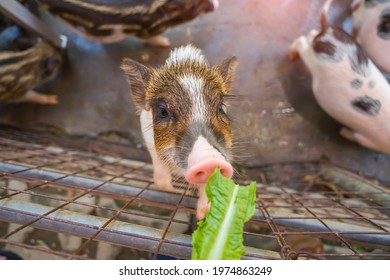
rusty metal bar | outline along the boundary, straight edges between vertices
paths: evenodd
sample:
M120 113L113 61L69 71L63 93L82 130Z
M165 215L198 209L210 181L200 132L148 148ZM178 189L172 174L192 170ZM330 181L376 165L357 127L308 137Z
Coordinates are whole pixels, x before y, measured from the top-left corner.
M78 190L82 190L91 189L97 185L102 184L101 180L94 179L71 175L61 179L58 179L64 176L64 173L57 172L46 170L31 169L23 171L26 167L19 165L0 162L0 173L9 173L18 172L18 176L21 178L32 179L36 179L50 181L56 180L56 183L70 188L74 188ZM167 205L176 205L180 202L181 194L169 193L153 190L147 190L138 197L139 200L146 200ZM99 193L107 194L110 195L132 197L136 196L142 189L135 187L113 183L106 183L105 185L99 188ZM196 197L184 197L182 203L184 205L188 208L194 209L196 206Z
M49 41L59 48L66 48L67 40L66 36L60 35L51 29L43 22L18 2L14 0L4 0L0 2L0 12L11 19L24 28Z
M24 243L16 242L11 240L5 239L0 238L0 243L8 244L10 245L19 247L27 249L41 252L66 258L70 258L71 257L82 260L89 260L91 259L81 256L75 256L71 254L63 252L51 250L52 249L43 248L38 246L25 244Z
M45 199L50 199L61 202L67 202L68 200L69 199L58 197L54 197L50 195L38 193L36 192L32 192L31 189L34 189L38 186L34 186L33 188L29 188L22 191L18 190L14 190L9 188L6 188L10 191L13 191L19 193L26 194L38 197L47 198ZM125 214L134 215L136 216L148 218L157 220L166 221L168 221L167 222L171 220L169 217L165 217L157 215L158 214L145 213L129 210L124 210L120 213ZM99 209L107 210L112 212L116 212L119 210L116 208L109 207L97 205L93 205L89 203L82 202L75 200L77 201L72 201L72 205L73 204L90 207L92 208ZM183 221L177 219L173 219L172 222L177 223L179 223L189 225L193 225L191 222ZM0 197L0 199L8 198L10 196L2 196L4 197ZM135 197L134 200L136 199Z
M325 223L330 227L332 231L340 233L345 238L358 241L380 245L390 246L390 236L389 232L380 232L376 229L335 221L329 218ZM270 216L277 225L291 228L302 229L313 232L332 233L317 219L297 215L287 211L270 211ZM13 164L3 163L0 162L0 172L12 172L19 171L18 175L28 179L53 180L60 178L65 174L52 171L31 169L24 171L25 167ZM161 204L161 206L173 205L178 205L181 198L180 194L162 192L154 190L148 189L138 196L139 200ZM99 188L99 193L124 197L136 197L142 189L130 186L113 183L107 183ZM64 186L78 190L91 189L104 181L76 176L69 176L56 182ZM196 205L196 198L184 196L180 205L189 209L194 209ZM255 213L253 220L260 222L266 222L265 218L258 209ZM343 218L348 221L348 216ZM367 233L362 234L358 232Z
M322 165L321 168L320 174L326 179L337 184L339 188L341 188L350 192L354 193L359 196L363 196L367 199L371 199L381 201L380 205L381 204L386 207L385 214L390 215L390 191L384 188L358 176L346 170L336 167L326 165Z
M187 188L184 193L183 193L179 202L176 206L174 210L171 214L170 217L170 219L161 237L161 238L152 258L152 260L153 260L157 259L157 256L163 245L165 238L172 223L172 221L178 210L185 195L188 189L189 188Z
M289 213L287 214L282 212L276 213L271 211L270 216L274 223L280 226L292 228L303 229L317 233L327 234L335 233L339 233L345 238L352 240L384 246L390 246L390 232L378 232L378 229L375 229L367 227L328 220L326 223L330 230L316 218L309 218L300 216ZM256 210L253 221L266 222L266 220L260 212L259 210Z
M108 226L101 231L95 240L104 241L114 244L151 252L155 251L164 233L164 230L118 221L112 221ZM35 228L64 233L86 238L93 235L99 227L107 223L108 219L90 215L82 214L62 209L60 209L32 224ZM14 199L5 199L0 202L0 220L13 223L24 224L28 223L40 216L52 210L53 208L37 204L26 202L21 202ZM191 236L179 233L167 232L164 240L164 244L160 249L160 253L181 258L187 259L191 258ZM278 253L251 247L252 248L246 248L248 255L247 259L281 259Z

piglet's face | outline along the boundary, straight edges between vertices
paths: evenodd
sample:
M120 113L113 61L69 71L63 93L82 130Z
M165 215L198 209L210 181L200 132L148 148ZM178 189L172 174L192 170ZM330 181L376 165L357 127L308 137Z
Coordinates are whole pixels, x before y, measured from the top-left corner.
M56 48L43 41L39 41L31 50L33 50L29 54L30 59L36 63L31 64L31 66L29 70L37 80L36 83L40 83L50 78L55 75L58 71L60 67L62 59L60 51ZM36 62L39 61L39 63Z
M191 46L175 49L171 54L165 65L158 69L153 70L128 59L124 60L122 66L127 76L132 89L133 99L139 110L152 111L153 122L154 142L158 156L171 167L183 170L188 170L189 156L195 144L200 138L204 139L228 161L230 157L230 150L232 143L230 127L230 120L226 110L226 103L232 81L232 77L237 61L235 57L226 60L213 68L209 65L199 50Z

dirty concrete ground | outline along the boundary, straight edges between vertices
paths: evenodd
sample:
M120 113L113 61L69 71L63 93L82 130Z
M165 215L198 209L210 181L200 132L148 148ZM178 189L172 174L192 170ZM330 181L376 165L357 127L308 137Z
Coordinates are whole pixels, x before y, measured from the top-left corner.
M240 61L234 86L234 93L239 95L232 104L231 111L235 118L235 137L238 141L237 154L242 163L249 167L260 167L274 164L312 162L324 157L334 164L346 167L367 177L379 179L386 184L390 184L390 156L370 151L346 140L339 136L340 125L324 113L317 105L312 95L310 75L300 61L292 63L287 59L287 49L295 38L319 26L319 13L325 0L223 0L218 11L203 16L187 24L175 28L166 33L175 47L190 43L204 50L206 57L214 64L229 56L236 55ZM72 134L114 138L118 135L136 145L142 143L138 120L135 114L125 79L118 66L125 56L153 66L163 63L170 50L148 46L131 37L119 43L104 45L90 42L78 36L60 22L44 14L43 19L55 29L70 38L66 54L67 59L58 78L40 87L43 92L59 95L59 105L50 107L31 104L4 104L0 106L0 122L27 128L53 129ZM332 8L330 20L344 25L348 16L350 0L340 0Z

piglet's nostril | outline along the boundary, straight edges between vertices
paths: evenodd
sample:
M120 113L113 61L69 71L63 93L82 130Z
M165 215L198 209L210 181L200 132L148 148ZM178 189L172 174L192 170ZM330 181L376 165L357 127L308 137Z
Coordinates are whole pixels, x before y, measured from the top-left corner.
M231 178L232 175L230 170L229 169L221 168L221 169L220 171L222 176L229 178Z
M200 178L204 178L206 174L205 173L204 171L200 171L196 173L195 176L195 177Z

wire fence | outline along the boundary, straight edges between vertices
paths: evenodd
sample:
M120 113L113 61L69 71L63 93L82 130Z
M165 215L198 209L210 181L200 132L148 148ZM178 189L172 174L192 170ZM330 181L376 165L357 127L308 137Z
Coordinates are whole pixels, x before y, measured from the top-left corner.
M142 153L131 147L61 135L18 130L3 126L0 130L0 249L17 251L23 258L94 259L136 258L157 259L169 256L181 259L191 259L191 234L196 228L195 210L197 195L191 187L176 183L174 192L159 191L153 184L151 164L142 160ZM317 173L303 177L305 188L298 190L288 186L257 183L256 215L244 226L245 259L390 259L390 196L389 189L342 169L328 165L319 165ZM240 183L246 184L249 178L241 177Z

